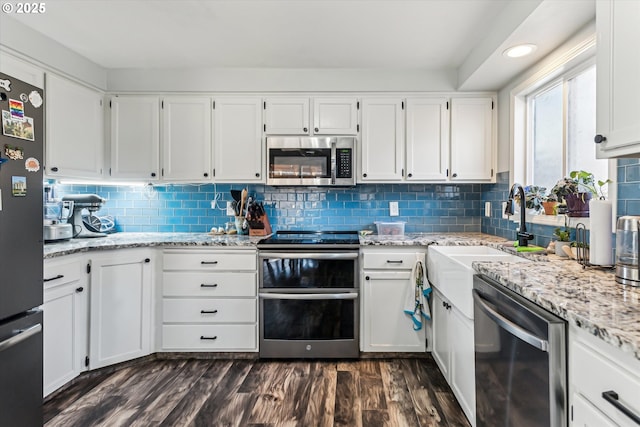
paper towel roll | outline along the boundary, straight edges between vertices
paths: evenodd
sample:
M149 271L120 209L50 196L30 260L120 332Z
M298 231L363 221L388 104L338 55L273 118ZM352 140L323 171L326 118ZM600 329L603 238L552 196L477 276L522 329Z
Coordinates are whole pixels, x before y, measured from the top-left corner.
M612 242L612 205L611 201L593 199L589 201L590 221L590 258L589 262L594 265L608 266L613 265Z

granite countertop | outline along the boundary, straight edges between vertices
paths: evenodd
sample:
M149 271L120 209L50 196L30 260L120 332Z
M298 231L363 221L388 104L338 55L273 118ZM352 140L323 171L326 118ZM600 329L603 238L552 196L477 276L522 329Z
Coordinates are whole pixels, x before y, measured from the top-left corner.
M106 250L128 248L161 246L165 247L170 246L219 247L223 246L244 247L254 247L265 236L252 236L232 234L228 235L214 235L206 233L117 233L99 238L72 239L71 241L44 244L44 255L45 259L82 252L97 250Z
M538 261L533 263L473 262L474 269L578 327L583 328L604 341L640 359L640 289L617 284L612 272L592 268L584 269L574 261L552 255L546 256L531 253L517 254ZM103 238L89 239L77 239L66 242L46 244L44 248L44 259L81 252L126 248L158 246L225 247L254 247L264 237L256 237L232 235L212 235L205 233L116 233ZM515 248L504 245L506 239L481 233L408 233L403 236L383 236L371 235L359 238L362 247L375 246L427 246L432 244L445 246L460 245L471 246L482 245L491 246L514 254Z

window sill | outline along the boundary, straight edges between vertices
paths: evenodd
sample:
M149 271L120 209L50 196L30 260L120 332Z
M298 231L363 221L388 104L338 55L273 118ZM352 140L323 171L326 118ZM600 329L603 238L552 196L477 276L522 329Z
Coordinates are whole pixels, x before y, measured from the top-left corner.
M567 217L564 215L536 215L526 214L526 222L528 223L544 225L556 227L565 227L565 217L567 220L567 226L570 228L575 228L577 224L581 223L584 224L586 229L590 229L590 218L588 217L581 218L577 217ZM520 222L520 218L519 213L517 213L509 217L509 220L518 223Z

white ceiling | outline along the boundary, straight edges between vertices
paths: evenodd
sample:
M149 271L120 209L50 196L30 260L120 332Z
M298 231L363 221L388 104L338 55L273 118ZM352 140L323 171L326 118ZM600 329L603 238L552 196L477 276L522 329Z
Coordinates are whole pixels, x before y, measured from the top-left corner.
M204 1L146 0L47 0L46 13L39 15L10 15L15 19L107 69L130 68L289 68L365 69L447 71L458 73L458 85L466 90L498 89L514 76L545 55L595 17L594 0L259 0L208 0ZM510 60L502 57L501 51L513 42L539 43L537 53L528 59Z

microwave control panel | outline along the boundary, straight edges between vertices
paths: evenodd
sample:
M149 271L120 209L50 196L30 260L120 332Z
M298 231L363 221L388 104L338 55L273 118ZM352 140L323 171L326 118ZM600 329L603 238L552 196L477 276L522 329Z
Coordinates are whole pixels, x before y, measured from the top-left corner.
M349 148L336 149L336 178L351 178L353 173L352 168L352 150Z

